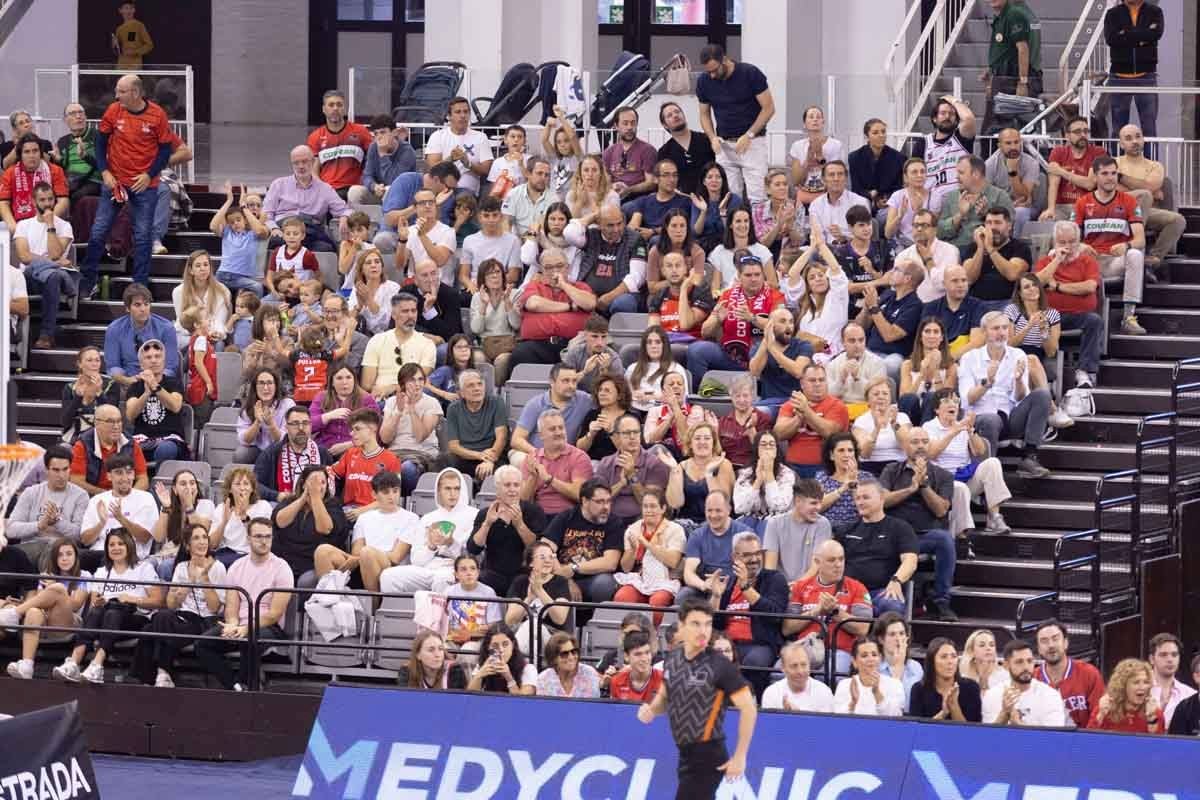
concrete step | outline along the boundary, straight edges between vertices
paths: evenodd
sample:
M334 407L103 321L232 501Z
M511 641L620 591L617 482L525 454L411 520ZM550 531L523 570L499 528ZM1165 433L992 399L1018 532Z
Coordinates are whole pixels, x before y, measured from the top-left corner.
M1137 315L1139 323L1152 335L1200 337L1200 309L1169 307L1157 307L1150 305L1138 306ZM1113 308L1113 318L1110 330L1119 331L1120 308Z
M1118 444L1131 445L1136 443L1138 431L1142 417L1133 415L1110 415L1103 414L1092 417L1081 418L1072 426L1059 431L1057 442L1100 445L1107 444ZM1151 423L1150 436L1168 435L1169 423L1164 420ZM1182 422L1189 430L1196 430L1198 420L1186 419Z
M1094 503L1099 480L1103 472L1063 471L1053 471L1049 476L1039 479L1023 479L1014 474L1006 475L1006 483L1018 500L1036 502L1059 501L1089 504ZM1122 481L1105 482L1105 497L1111 497L1130 492L1131 481L1127 479ZM1164 476L1148 476L1149 485L1165 487ZM1058 525L1060 521L1057 517L1053 520L1042 520L1041 525L1053 524ZM1007 519L1008 513L1006 503L1004 510ZM1010 525L1017 524L1015 520L1009 520Z
M19 425L17 431L22 441L31 442L45 448L61 443L61 432L57 425L52 427L42 426L25 426Z
M1177 335L1151 334L1140 336L1131 336L1118 333L1115 329L1109 339L1108 356L1119 358L1157 360L1192 358L1200 354L1200 336L1190 335Z
M74 382L75 374L54 374L42 372L26 372L13 375L17 387L19 402L27 400L44 400L56 402L61 402L65 385Z
M1014 621L1019 604L1044 590L1018 586L1000 587L988 584L976 584L960 579L960 583L956 584L951 590L952 606L961 617L969 619L983 619L1007 621ZM1079 607L1088 601L1088 595L1080 593L1069 598L1066 604ZM1006 626L1011 626L1013 622L1006 622ZM960 571L962 564L974 562L960 562Z
M1174 282L1149 285L1145 286L1143 294L1143 301L1148 306L1157 306L1192 309L1200 309L1200 284L1195 283ZM1177 277L1172 273L1172 279Z
M46 427L59 425L61 417L62 405L61 400L27 400L23 399L18 401L17 408L18 424L28 426L42 426Z

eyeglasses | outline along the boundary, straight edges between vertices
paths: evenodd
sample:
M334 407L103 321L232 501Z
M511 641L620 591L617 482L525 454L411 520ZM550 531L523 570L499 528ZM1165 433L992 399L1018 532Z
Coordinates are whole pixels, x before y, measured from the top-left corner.
M418 200L414 202L414 206L427 206L436 204L434 200Z
M1090 133L1088 128L1076 128L1068 131L1068 133L1075 135L1081 135Z
M579 650L572 648L570 649L564 649L560 650L558 654L558 658L575 657L579 657Z
M286 427L291 428L300 428L311 427L311 420L294 420L286 423Z
M95 418L95 423L99 424L99 423L116 425L120 425L123 421L119 418L115 419L107 419Z

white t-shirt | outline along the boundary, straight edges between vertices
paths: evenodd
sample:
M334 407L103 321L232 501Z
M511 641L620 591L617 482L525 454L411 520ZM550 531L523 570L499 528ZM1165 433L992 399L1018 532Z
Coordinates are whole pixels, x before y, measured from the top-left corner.
M708 262L721 274L721 287L731 287L737 279L737 273L734 261L734 253L722 244L715 248L708 256ZM762 244L756 242L747 249L761 260L764 265L772 261L772 255L770 250Z
M645 393L655 395L658 399L651 402L633 402L632 407L643 412L647 412L660 405L662 388L662 378L650 380L651 376L657 375L659 371L658 362L651 362L650 367L637 386L630 385L631 391L641 391ZM684 367L678 363L673 362L666 374L677 373L685 380L685 392L690 393L690 375ZM627 380L632 381L632 375L636 366L636 362L629 365L624 372Z
M913 224L915 213L912 203L911 198L905 211L900 217L899 226L897 230L897 235L909 241L913 241ZM907 195L907 190L903 189L892 193L887 202L888 209L893 209L899 214L900 210L904 203L904 199Z
M221 609L214 610L210 609L205 595L205 591L199 588L189 587L179 610L188 611L202 617L209 617L219 614ZM222 562L215 560L209 569L208 582L215 585L226 583L227 572L226 568ZM172 578L172 582L183 583L190 583L188 562L181 562L176 565ZM223 605L225 598L225 590L215 590Z
M969 452L968 435L966 431L961 431L953 438L936 458L932 459L934 464L951 472L955 472L970 462L971 458ZM947 436L950 431L935 417L922 426L929 435L931 443L939 441Z
M461 174L458 186L478 195L480 187L480 179L468 166L492 160L494 156L491 145L486 135L479 131L468 128L466 132L460 135L454 133L447 125L432 134L426 143L425 154L437 153L442 155L444 160L449 160L454 149L460 146L465 151L465 164L461 161L455 163Z
M419 528L419 517L406 509L400 508L388 514L376 509L363 513L356 521L351 541L352 544L361 540L367 546L384 553L390 552L398 540L406 541L410 546L417 544L419 539L423 540L424 534Z
M835 694L834 703L836 713L851 713L872 716L902 716L905 703L905 694L902 682L894 677L880 675L879 679L883 701L877 704L872 690L862 686L858 676L844 679L839 683ZM851 712L851 682L858 683L859 701L856 708Z
M1037 680L1033 680L1017 701L1015 707L1021 718L1020 725L1038 727L1064 727L1068 725L1063 699L1059 691ZM981 721L986 724L994 723L1002 710L1004 694L1010 685L1002 684L990 689L983 694Z
M122 513L129 519L146 530L151 531L159 515L158 507L151 493L133 488L129 495L120 500ZM100 518L98 509L101 504L106 506L117 499L111 490L96 496L89 501L84 513L81 528L86 530L96 525ZM110 512L104 525L96 539L90 547L91 550L103 551L107 532L123 526ZM155 539L151 537L144 543L136 543L137 558L143 559L150 554Z
M47 233L47 226L36 217L29 217L17 223L14 233L14 238L25 238L32 255L48 256ZM56 234L60 241L69 244L73 237L73 230L69 222L55 215L54 222Z
M814 678L810 677L803 692L795 692L790 689L786 678L772 684L764 691L761 708L784 710L784 699L787 699L791 711L803 711L832 713L834 709L834 696L832 691L824 684Z
M944 279L944 269L960 264L960 256L958 248L946 241L935 239L931 246L934 265L931 269L925 268L926 276L917 289L918 298L924 303L932 302L945 296ZM898 253L895 261L910 260L923 266L923 260L914 244Z
M377 287L373 298L379 308L376 312L372 312L364 306L358 315L365 320L368 329L372 334L379 333L388 329L392 313L391 303L392 297L400 291L400 286L392 280L385 280ZM351 292L348 302L349 308L354 311L359 308L359 300L356 292Z
M849 291L849 280L844 271L840 270L836 274L828 273L829 287L820 313L814 317L807 313L798 317L798 330L822 338L828 343L829 349L826 354L827 359L837 355L843 351L841 333L848 319ZM785 290L789 303L794 306L798 301L799 293L794 300L791 293Z
M891 427L885 427L879 433L870 456L863 456L863 461L878 462L906 461L907 455L900 446L895 433ZM874 433L876 425L873 415L868 412L860 415L853 424L853 429L869 434ZM905 412L897 412L896 423L902 427L911 426L911 421Z
M122 580L150 581L159 581L155 568L150 562L140 560L134 568L110 573L108 566L101 566L95 573L89 588L91 592L100 594L103 602L118 598L122 593L140 598L147 598L149 586L124 583ZM138 614L150 614L150 609L139 609Z
M7 303L10 308L13 300L29 297L25 277L21 270L11 265L6 265L6 277ZM18 327L19 319L15 314L10 319L10 324L14 334Z
M242 554L249 554L248 534L246 526L241 517L235 515L225 526L220 547L231 549ZM260 500L248 507L245 518L252 519L258 517L270 519L273 509L270 503L265 500ZM223 502L213 513L211 530L216 530L224 519L226 507Z
M494 159L488 175L488 181L494 183L505 173L507 173L514 187L520 185L526 181L525 175L519 164L515 161L510 159L507 153ZM531 154L525 154L523 158L526 165Z
M822 159L827 163L834 160L846 161L845 149L842 142L832 137L826 137L822 149ZM797 188L819 191L823 188L822 173L822 166L818 166L809 170L803 185ZM789 156L792 160L803 162L807 160L810 142L809 138L803 138L794 142L789 150Z
M417 451L436 457L439 452L437 424L423 441L417 442L413 435L413 423L411 415L405 413L397 424L394 437L387 447L397 453L404 450ZM440 418L445 416L440 401L430 395L422 394L416 405L417 414L422 417L432 414ZM386 401L383 411L384 418L394 413L396 408L396 398L394 394ZM441 425L441 418L437 423Z
M403 272L405 278L410 277L415 265L425 260L431 260L419 236L416 224L409 226L406 245L409 256L409 260ZM457 248L457 239L453 228L439 221L427 234L428 238L436 245L446 247L453 253ZM454 279L447 280L447 272L453 272L453 259L449 259L442 267L442 281L448 285L455 285Z

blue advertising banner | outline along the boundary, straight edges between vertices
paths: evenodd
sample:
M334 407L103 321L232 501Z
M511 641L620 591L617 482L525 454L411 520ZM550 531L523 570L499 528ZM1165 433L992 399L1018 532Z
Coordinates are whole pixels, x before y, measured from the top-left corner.
M674 796L676 754L664 716L648 727L636 721L636 706L613 703L334 686L327 689L291 796L345 800L462 800L560 798L567 800L657 800ZM836 800L840 798L966 800L1200 800L1200 740L1066 731L1051 731L800 714L760 713L745 781L723 785L717 797L726 800ZM729 742L735 739L736 712L726 718Z

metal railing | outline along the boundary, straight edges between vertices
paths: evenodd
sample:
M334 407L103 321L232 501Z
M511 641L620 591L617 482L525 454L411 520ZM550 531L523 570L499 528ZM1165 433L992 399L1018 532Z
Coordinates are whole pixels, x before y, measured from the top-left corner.
M974 0L938 0L912 49L908 51L906 45L912 23L923 0L915 0L911 5L899 32L884 61L883 72L886 78L888 97L893 107L893 126L906 130L913 127L942 72L949 54L974 11ZM907 51L908 57L901 63L902 58Z

